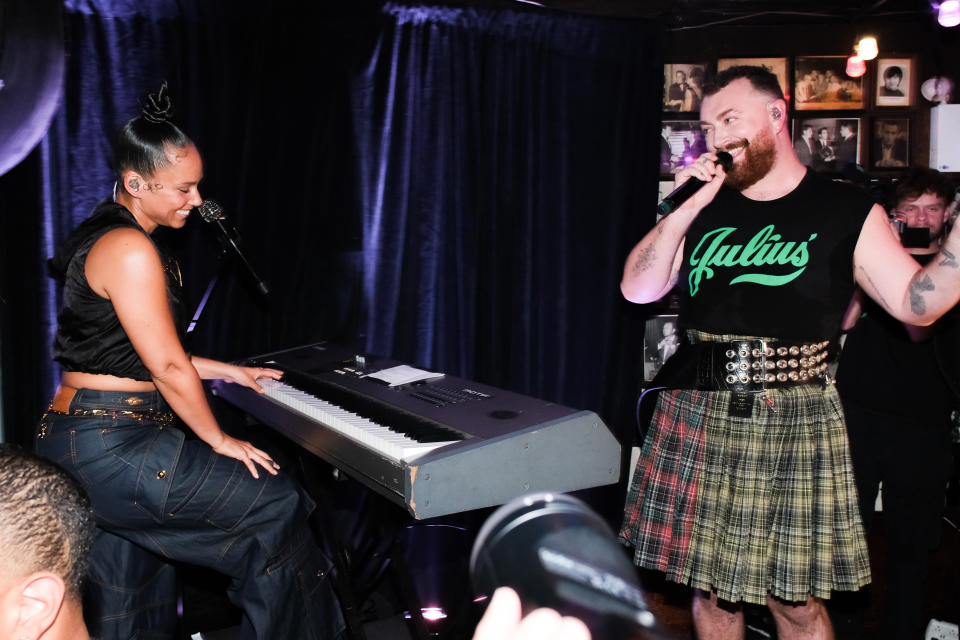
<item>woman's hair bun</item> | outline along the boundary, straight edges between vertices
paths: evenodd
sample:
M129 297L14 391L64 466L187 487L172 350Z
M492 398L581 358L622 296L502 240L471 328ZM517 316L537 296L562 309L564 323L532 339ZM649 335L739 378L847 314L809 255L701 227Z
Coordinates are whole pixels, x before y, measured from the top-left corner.
M159 90L155 93L148 94L145 105L142 110L142 117L149 122L158 124L165 123L170 121L174 113L171 100L167 92L167 84L165 80Z

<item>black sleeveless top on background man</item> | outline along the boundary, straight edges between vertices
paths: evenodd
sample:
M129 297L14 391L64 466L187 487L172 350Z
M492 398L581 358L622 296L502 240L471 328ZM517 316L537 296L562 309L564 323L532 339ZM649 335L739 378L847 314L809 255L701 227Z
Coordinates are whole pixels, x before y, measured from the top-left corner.
M935 419L938 426L944 422L960 401L953 393L938 361L938 348L943 349L938 338L949 332L956 332L957 309L933 325L933 334L929 339L917 342L911 340L901 322L891 316L874 301L867 299L863 305L863 314L856 325L848 332L837 376L838 389L845 401L853 401L879 413L923 419ZM938 254L913 255L923 266L936 258Z
M91 216L76 228L49 262L51 275L63 284L63 303L58 316L58 323L54 346L54 359L61 364L65 371L112 375L142 381L151 381L150 373L137 354L119 321L111 301L99 295L90 288L85 275L85 264L88 253L99 238L109 231L119 228L133 228L145 233L128 210L115 202L108 200L98 205ZM181 343L185 344L187 313L179 271L175 263L158 248L158 253L164 266L167 288L167 297Z

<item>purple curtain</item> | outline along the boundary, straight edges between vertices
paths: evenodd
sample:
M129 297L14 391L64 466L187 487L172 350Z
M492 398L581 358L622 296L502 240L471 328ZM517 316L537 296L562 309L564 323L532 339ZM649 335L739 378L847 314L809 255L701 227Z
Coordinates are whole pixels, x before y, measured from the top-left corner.
M660 108L660 58L658 31L649 24L538 11L403 6L394 4L384 7L384 23L369 61L352 83L364 236L364 293L368 349L443 370L479 377L503 387L581 407L600 408L606 387L624 383L610 368L622 343L622 304L618 286L627 239L655 200L657 168L651 164Z

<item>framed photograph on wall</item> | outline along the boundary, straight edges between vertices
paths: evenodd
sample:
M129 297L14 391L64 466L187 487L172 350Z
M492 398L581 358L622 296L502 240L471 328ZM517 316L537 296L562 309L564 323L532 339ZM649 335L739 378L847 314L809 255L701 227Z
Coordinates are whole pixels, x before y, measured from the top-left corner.
M679 112L698 112L702 95L702 88L706 70L706 64L685 64L673 63L664 65L664 111Z
M871 167L877 169L909 167L909 118L876 118L873 124L873 138L871 148Z
M662 122L661 139L661 175L666 176L675 174L679 169L694 162L701 154L707 152L707 145L698 120L667 120Z
M793 99L795 110L833 110L860 109L864 108L863 78L850 78L845 74L846 56L821 56L819 57L797 57L795 63Z
M820 152L823 147L818 139L818 128L813 124L814 120L803 120L795 119L793 123L792 139L795 152L799 160L806 166L813 168L818 168L816 165L820 158Z
M876 106L911 106L912 102L913 70L912 60L908 58L877 58L877 68L875 102Z
M797 117L794 122L793 137L795 151L800 143L807 144L807 140L804 136L809 136L812 141L809 145L811 152L805 164L818 172L831 173L839 172L849 163L860 164L861 153L860 136L860 118L837 118ZM802 162L807 158L801 157ZM799 158L801 153L797 151Z
M668 315L649 316L645 322L644 335L644 348L643 377L646 382L652 380L665 361L675 353L680 343L680 335L677 324L677 315Z
M791 93L787 73L787 58L720 58L717 62L717 68L718 72L734 66L746 65L755 66L763 66L776 75L782 91L788 102L790 101Z

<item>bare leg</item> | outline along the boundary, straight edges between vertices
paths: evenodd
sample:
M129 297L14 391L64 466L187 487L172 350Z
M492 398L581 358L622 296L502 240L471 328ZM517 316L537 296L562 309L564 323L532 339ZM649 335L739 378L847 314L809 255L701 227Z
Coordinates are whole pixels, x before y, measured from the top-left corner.
M742 609L740 605L725 603L721 605L718 601L716 593L694 590L692 605L693 620L698 640L742 640L744 636L744 621Z
M768 595L767 603L775 620L779 640L834 640L834 635L827 611L822 599L808 596L805 604L801 605L789 604Z

